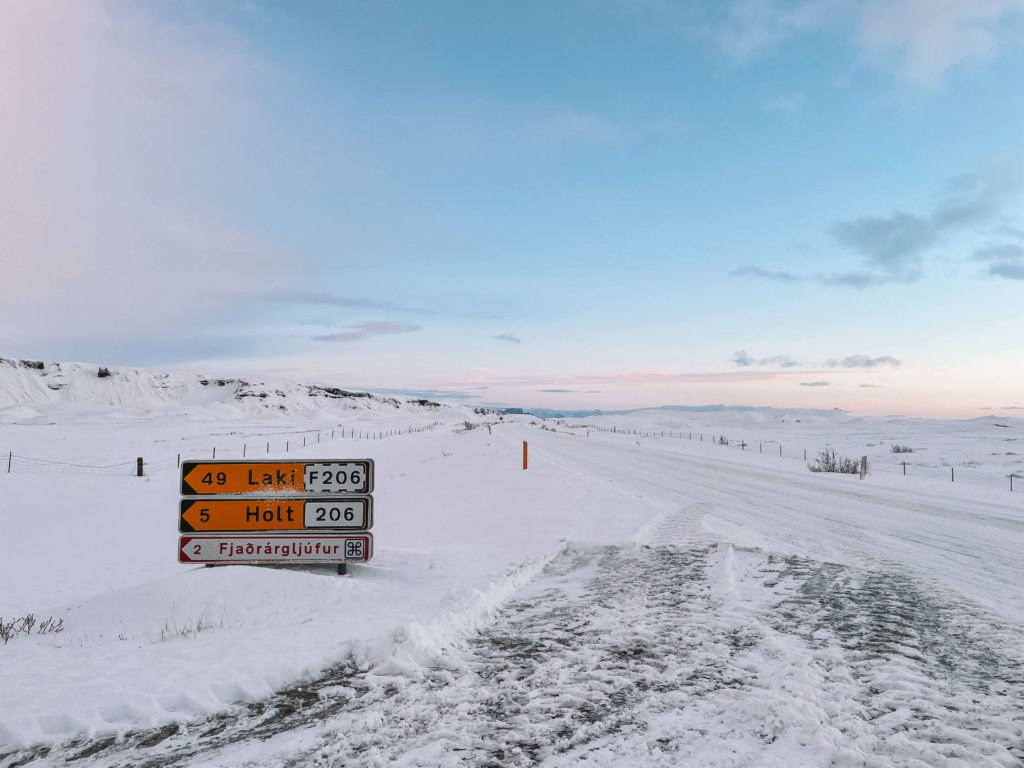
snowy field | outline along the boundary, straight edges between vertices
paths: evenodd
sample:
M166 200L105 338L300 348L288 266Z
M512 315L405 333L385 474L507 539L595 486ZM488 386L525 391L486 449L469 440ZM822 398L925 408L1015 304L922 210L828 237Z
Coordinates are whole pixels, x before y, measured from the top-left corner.
M1022 766L1024 755L1024 493L1009 490L1009 473L1024 473L1024 421L1001 418L960 421L854 417L836 411L644 412L561 420L475 414L468 408L316 399L317 408L292 408L294 393L279 395L284 411L211 398L184 403L195 385L157 402L137 379L110 403L74 379L81 397L57 401L19 373L0 406L0 449L24 461L0 477L0 616L62 619L62 632L13 636L0 650L0 768L17 765L630 766ZM259 458L373 458L376 463L374 559L339 577L333 567L196 567L177 564L178 458L241 458ZM871 464L867 477L810 473L805 462L827 446ZM89 474L55 463L132 466L137 455L147 460L147 475ZM529 441L530 468L522 471L522 441Z

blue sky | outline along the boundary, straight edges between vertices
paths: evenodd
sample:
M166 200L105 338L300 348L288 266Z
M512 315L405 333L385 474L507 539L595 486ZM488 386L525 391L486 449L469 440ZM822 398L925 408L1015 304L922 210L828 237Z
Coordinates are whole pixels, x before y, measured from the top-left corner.
M0 266L0 355L144 366L271 370L359 387L449 390L472 394L479 403L576 408L610 408L711 402L967 416L1024 409L1024 95L1024 0L818 0L703 3L616 0L549 2L46 2L13 4L0 39L0 97L17 119L0 129L0 159L10 171L0 183Z

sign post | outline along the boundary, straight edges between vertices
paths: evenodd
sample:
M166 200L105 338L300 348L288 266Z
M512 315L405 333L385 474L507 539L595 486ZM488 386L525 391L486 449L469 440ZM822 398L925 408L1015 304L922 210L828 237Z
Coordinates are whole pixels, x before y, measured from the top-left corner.
M179 562L212 564L225 563L266 564L340 563L368 561L372 555L372 533L363 533L356 535L321 535L313 536L261 535L210 535L182 536L179 542Z
M229 497L183 498L179 506L179 531L183 533L202 532L335 530L354 531L369 530L372 526L372 496L360 496L311 498L305 497L296 498L276 497L271 498Z
M181 492L183 496L239 494L262 494L274 492L300 493L371 494L373 489L373 461L369 459L353 460L332 460L284 462L273 460L233 461L183 461L181 467Z
M373 459L333 459L294 461L262 460L239 461L223 460L181 461L181 495L179 506L179 562L214 564L279 564L336 563L339 575L346 573L348 562L367 562L372 556L374 464Z

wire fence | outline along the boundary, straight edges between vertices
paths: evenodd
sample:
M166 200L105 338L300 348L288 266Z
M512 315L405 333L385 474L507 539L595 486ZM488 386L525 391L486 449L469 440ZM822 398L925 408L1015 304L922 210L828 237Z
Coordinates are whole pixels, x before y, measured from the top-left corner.
M1021 469L1008 472L995 472L981 462L971 461L946 465L905 458L910 452L895 451L891 453L882 458L876 455L869 460L868 472L877 471L889 474L995 487L1001 487L1015 493L1024 493L1024 461L1021 462ZM812 464L819 459L820 451L806 448L788 449L778 440L747 441L743 439L734 439L720 433L685 432L668 430L609 427L586 424L565 425L574 429L584 429L636 437L663 439L683 439L705 443L709 445L799 461ZM859 464L860 455L854 457Z
M327 430L312 430L288 433L284 441L279 440L282 433L256 433L249 435L239 445L237 440L200 450L191 450L171 456L156 458L138 457L134 460L107 465L93 465L22 456L11 449L0 455L0 473L72 474L142 476L179 468L183 459L190 460L201 458L256 458L263 455L287 453L332 440L382 440L436 429L441 422L434 422L427 425L379 430L366 430L341 425ZM269 434L279 439L262 440ZM251 441L251 437L261 437L259 441Z
M271 439L263 440L268 433L247 434L240 445L237 440L203 449L156 458L139 457L133 460L106 465L91 465L23 456L10 450L0 456L0 473L75 474L124 476L145 475L178 469L183 459L211 458L256 458L263 455L287 453L331 440L382 440L436 429L442 422L434 422L427 425L379 430L367 430L340 425L330 429L288 433L282 445L281 433L270 433ZM1014 493L1024 493L1024 468L1005 474L994 474L982 465L974 462L943 466L902 458L885 461L875 457L869 462L869 470L912 477L921 477L1005 488ZM747 442L743 439L734 439L721 434L597 426L590 424L565 424L567 434L579 434L575 430L583 429L650 439L684 439L721 447L813 463L819 452L803 448L786 450L781 442L773 440ZM564 431L545 424L542 428L552 431Z
M137 461L124 462L103 466L86 465L21 456L10 451L6 457L6 473L69 474L118 475L136 475Z

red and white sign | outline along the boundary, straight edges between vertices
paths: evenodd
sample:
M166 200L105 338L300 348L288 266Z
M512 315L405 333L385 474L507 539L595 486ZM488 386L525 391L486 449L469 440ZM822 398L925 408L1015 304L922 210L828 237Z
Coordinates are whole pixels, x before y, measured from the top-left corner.
M356 535L211 535L181 536L179 542L179 563L232 563L287 564L365 562L372 557L372 535L367 532Z

